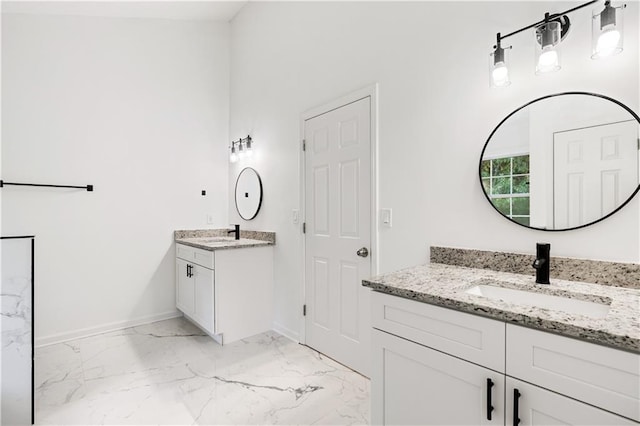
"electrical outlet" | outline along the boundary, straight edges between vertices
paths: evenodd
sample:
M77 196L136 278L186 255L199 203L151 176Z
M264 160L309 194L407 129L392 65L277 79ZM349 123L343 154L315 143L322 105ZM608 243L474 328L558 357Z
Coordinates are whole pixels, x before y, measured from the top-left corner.
M212 214L207 214L206 217L207 224L212 224L214 223L214 219Z
M292 220L293 224L298 224L299 222L299 210L297 209L293 209L292 212Z

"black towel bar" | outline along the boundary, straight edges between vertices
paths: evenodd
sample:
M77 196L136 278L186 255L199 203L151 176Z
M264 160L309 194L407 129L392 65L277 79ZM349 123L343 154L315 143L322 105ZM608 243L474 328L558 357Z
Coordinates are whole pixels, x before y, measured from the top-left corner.
M94 189L93 185L80 186L62 185L40 184L21 183L7 182L0 180L0 187L3 187L7 185L20 186L48 187L57 188L64 188L85 189L89 192L92 192Z

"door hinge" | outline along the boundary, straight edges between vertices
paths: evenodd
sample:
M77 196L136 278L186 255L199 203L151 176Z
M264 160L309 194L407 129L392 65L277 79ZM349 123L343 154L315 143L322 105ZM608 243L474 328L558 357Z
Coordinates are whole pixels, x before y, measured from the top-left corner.
M306 222L303 222L302 227L303 234L306 234Z
M304 138L302 141L302 150L305 151L306 151L306 141Z
M303 307L303 316L306 316L306 309L307 311L306 307L306 304L304 304Z
M638 145L638 149L640 152L640 138L637 139Z

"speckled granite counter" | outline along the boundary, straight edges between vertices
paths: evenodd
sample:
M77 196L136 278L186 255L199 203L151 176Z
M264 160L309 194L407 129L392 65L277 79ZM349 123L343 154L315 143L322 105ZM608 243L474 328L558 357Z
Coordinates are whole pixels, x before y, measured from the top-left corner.
M533 277L510 273L433 263L403 270L363 280L363 285L377 291L406 298L538 329L624 350L640 353L640 290L560 280L552 280L551 285L537 285ZM598 318L506 302L466 293L472 287L481 284L525 290L567 297L609 305L609 311L604 318Z
M550 275L552 279L558 279L640 289L640 264L611 262L569 258L551 256L550 269ZM535 272L531 266L536 257L531 254L525 254L431 246L430 251L430 259L432 263L437 263L521 274L534 276Z
M174 233L175 242L178 243L210 251L228 249L242 248L273 245L275 244L275 232L250 231L240 230L241 238L238 240L228 236L227 229L211 229L209 230L179 230Z

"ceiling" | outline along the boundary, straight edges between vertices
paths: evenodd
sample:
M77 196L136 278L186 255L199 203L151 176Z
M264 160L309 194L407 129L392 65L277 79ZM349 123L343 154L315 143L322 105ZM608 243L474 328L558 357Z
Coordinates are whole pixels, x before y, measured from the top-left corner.
M201 20L223 22L229 22L247 2L246 0L228 1L182 1L178 0L128 1L101 0L95 1L36 1L22 0L6 1L1 2L2 13L89 16L139 18L150 18L188 20Z

